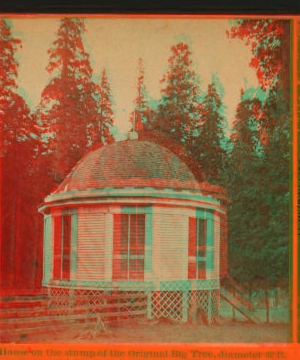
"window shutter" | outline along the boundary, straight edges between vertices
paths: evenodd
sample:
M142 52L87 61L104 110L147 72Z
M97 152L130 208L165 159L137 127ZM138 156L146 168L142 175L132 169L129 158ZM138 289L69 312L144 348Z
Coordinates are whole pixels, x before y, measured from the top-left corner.
M220 278L225 278L228 276L227 261L227 221L226 214L219 213L220 219Z
M189 218L189 239L188 260L188 279L196 279L197 269L196 262L197 242L197 238L196 227L197 229L196 222L196 218Z
M212 219L207 219L207 246L212 247L214 247L214 220ZM212 249L207 249L207 269L212 270L214 270L214 248Z
M43 258L44 258L43 263L44 267L43 282L48 285L50 279L51 263L51 222L52 220L50 216L46 216L45 218L44 225L44 246L43 253L44 251Z
M198 236L197 257L198 275L198 279L206 279L206 236L207 229L206 224L207 220L203 219L197 219L198 225Z
M135 280L144 281L144 265L145 243L145 214L130 214L130 246L129 269L129 280Z
M70 234L71 226L71 215L68 214L63 216L63 222L62 220L63 228L63 250L62 255L63 253L62 260L62 279L66 280L70 280L70 248L71 238Z
M124 214L114 214L114 220L113 243L113 280L127 280L128 266L128 215Z
M61 279L61 263L62 237L61 239L62 231L62 218L61 216L58 216L54 217L54 254L53 275L53 279Z
M70 264L70 278L72 279L76 278L77 273L78 269L78 216L77 212L71 215L71 250L70 257L71 255Z

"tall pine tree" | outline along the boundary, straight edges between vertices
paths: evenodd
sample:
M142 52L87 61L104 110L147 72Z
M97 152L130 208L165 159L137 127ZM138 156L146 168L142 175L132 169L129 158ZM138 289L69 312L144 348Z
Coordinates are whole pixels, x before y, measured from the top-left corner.
M84 153L89 145L88 128L98 120L98 113L97 102L95 93L96 89L95 85L92 81L92 69L90 65L89 56L84 49L82 37L85 30L84 20L77 18L62 18L56 39L52 47L49 51L49 62L47 70L52 76L51 80L42 92L42 97L38 112L38 117L44 129L45 144L46 144L50 158L52 177L57 184L61 181Z
M255 101L247 99L243 99L243 91L242 93L241 100L237 107L236 117L233 130L231 137L232 146L227 171L229 181L227 185L228 194L232 201L228 207L228 250L229 272L235 278L242 283L251 287L259 271L261 264L259 260L259 256L261 237L261 221L262 221L260 209L261 203L261 173L260 175L262 160L256 152L257 146L257 132L254 125L255 117Z
M149 107L149 101L148 92L145 83L145 67L143 62L141 58L139 60L139 68L138 66L139 73L137 85L136 97L134 101L134 110L131 115L130 120L134 124L136 130L147 130L151 129L152 122L155 115L155 111Z
M201 125L199 129L199 135L195 143L193 151L203 169L205 169L207 180L211 183L218 183L223 173L226 159L225 142L225 138L226 120L223 115L223 104L219 93L214 83L213 82L208 85L208 90L203 103L201 122Z
M17 77L18 73L18 64L16 60L16 52L21 43L19 39L14 38L11 33L11 27L8 21L2 18L0 22L0 110L1 132L1 208L2 212L1 223L1 286L5 289L34 287L37 273L36 264L39 248L39 242L35 235L36 225L35 219L36 213L36 206L35 199L36 185L34 181L35 173L35 157L37 146L37 130L34 117L30 115L30 110L24 99L18 93Z
M289 205L290 201L289 176L290 143L289 132L290 125L289 86L290 82L289 73L289 22L284 20L267 19L257 20L240 20L232 27L229 36L246 40L246 44L251 46L253 57L249 65L257 69L257 75L261 88L267 91L266 101L261 108L260 114L257 118L257 127L261 144L260 149L263 175L258 182L260 201L257 208L257 214L260 214L261 231L257 239L257 246L255 255L260 261L260 278L266 293L266 304L268 309L268 289L275 287L280 284L282 287L287 278L289 238ZM258 173L254 166L248 170L253 174Z
M161 81L164 86L161 99L157 110L157 114L153 128L167 135L184 144L187 144L189 140L194 134L195 128L200 118L200 108L201 110L200 94L195 73L192 69L192 62L190 58L191 53L187 44L181 43L171 47L172 55L168 61L169 65L166 73Z
M102 72L100 85L97 89L99 94L98 102L99 100L98 108L98 112L96 128L94 130L96 134L96 143L102 145L106 142L110 142L113 141L112 137L110 133L110 129L112 128L114 122L113 113L113 108L112 110L113 103L111 91L111 87L104 68Z

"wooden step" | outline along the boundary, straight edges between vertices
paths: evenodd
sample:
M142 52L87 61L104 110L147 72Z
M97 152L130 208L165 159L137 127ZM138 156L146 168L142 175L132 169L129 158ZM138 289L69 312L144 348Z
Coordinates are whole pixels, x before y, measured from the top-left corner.
M51 332L66 328L70 329L71 328L76 327L76 329L80 330L80 328L83 328L87 326L87 322L81 323L78 320L77 322L71 323L65 323L58 325L41 325L37 327L31 327L9 328L11 329L5 328L7 329L0 328L0 333L3 335L7 335L11 334L16 335L16 333L20 333L25 332L28 336L31 332L35 332L38 327L39 332L40 331L51 331ZM96 321L90 321L90 323L96 323Z
M56 311L67 312L71 314L79 313L83 313L95 309L95 305L89 306L80 306L68 307L46 308L23 309L19 310L3 309L1 312L1 319L7 319L12 321L16 318L20 319L41 316L52 316L58 312ZM134 303L129 302L123 303L105 304L99 305L99 309L104 310L116 308L120 308L134 306L143 306L147 305L147 300L142 302L138 302Z
M98 314L94 314L66 315L48 316L44 317L30 318L8 319L4 319L1 323L1 330L26 329L31 329L50 326L59 326L68 324L72 324L77 322L81 323L90 322L96 321L100 315L101 319L108 317L119 317L130 316L135 315L146 314L147 309L141 309L143 310L115 312L110 312Z
M0 305L0 309L5 309L20 308L18 309L25 308L32 308L39 307L43 306L43 301L45 301L46 300L42 300L40 301L19 301L11 302L13 301L1 302Z
M0 302L16 302L39 301L44 300L48 298L48 295L46 294L40 294L40 295L18 296L3 296L3 294L0 298Z
M249 309L242 305L240 301L238 300L231 294L226 290L224 288L220 288L220 296L232 306L241 313L249 320L253 323L258 323L262 322L260 320L253 311L250 311Z
M4 309L5 308L26 308L43 307L47 307L50 300L52 304L57 302L66 301L76 301L76 303L82 303L92 301L99 301L99 299L104 300L126 299L130 298L131 299L146 298L148 294L141 293L143 294L135 294L105 295L101 296L97 295L87 296L69 297L67 296L59 298L47 298L37 301L34 299L26 301L22 301L18 298L13 300L2 302L0 304L0 308Z
M245 288L241 285L235 280L231 277L229 275L227 279L225 279L225 286L220 285L226 290L228 291L228 287L230 287L232 289L242 297L245 304L245 305L249 310L254 311L256 310L256 306L252 303L244 293L245 293Z

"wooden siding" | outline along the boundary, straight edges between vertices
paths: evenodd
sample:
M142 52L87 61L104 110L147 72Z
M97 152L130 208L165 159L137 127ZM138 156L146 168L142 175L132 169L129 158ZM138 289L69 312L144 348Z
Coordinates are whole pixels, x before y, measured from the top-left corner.
M174 214L174 209L172 209L173 214L169 214L156 212L154 215L153 242L153 278L161 281L170 280L183 280L187 279L188 265L187 261L188 257L188 216L181 213L183 209L176 209L178 214Z
M199 217L207 220L208 231L206 261L206 279L218 279L220 268L220 223L222 219L219 212L196 208L173 207L157 205L151 206L137 207L136 213L145 213L145 252L144 281L165 281L184 280L188 279L189 251L188 243L189 237L189 217ZM108 206L88 208L82 207L78 209L78 216L75 211L70 212L71 216L71 279L112 282L113 236L113 213L127 212L132 213L130 205L126 208L117 204ZM44 283L46 279L47 269L48 267L48 283L53 273L54 245L54 227L55 217L63 215L61 211L56 211L52 217L45 218L44 276ZM48 235L49 243L46 251L46 239Z
M227 259L227 214L220 214L220 278L224 278L228 276Z
M215 223L214 229L215 247L215 270L213 276L214 280L215 279L219 278L220 260L220 218L215 212L215 220L214 225Z
M211 217L211 213L206 213L206 216L209 216L206 221L207 225L207 231L206 238L207 236L206 251L206 279L210 279L214 278L215 259L214 258L215 245L214 232L214 221Z
M43 261L43 283L48 284L50 279L51 273L51 216L47 215L46 215L44 219L44 240Z
M102 209L94 208L78 208L78 266L77 279L84 280L95 280L104 281L105 277L105 214Z
M71 252L71 216L70 214L66 214L62 216L62 243L61 264L61 271L62 269L61 278L64 280L70 280L70 274Z
M150 281L152 280L153 268L153 215L151 214L146 214L145 219L145 262L144 275L145 281Z
M70 272L70 276L71 280L76 279L78 268L78 213L76 212L71 215L71 259Z
M61 264L62 258L61 260L62 250L62 217L60 216L55 216L54 218L53 216L54 228L54 244L53 265L53 279L61 279Z
M109 213L105 215L105 281L109 282L112 281L112 264L113 244L113 214Z

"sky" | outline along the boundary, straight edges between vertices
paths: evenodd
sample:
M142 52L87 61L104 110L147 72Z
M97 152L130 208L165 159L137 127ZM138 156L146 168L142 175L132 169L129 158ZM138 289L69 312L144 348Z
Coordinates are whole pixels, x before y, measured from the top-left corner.
M162 86L160 82L167 68L172 46L180 42L185 42L189 45L193 67L200 79L200 89L205 92L213 74L217 74L224 88L225 93L223 101L227 108L228 122L230 127L234 119L237 104L240 98L240 90L245 88L245 80L248 87L257 87L258 83L254 69L249 67L251 52L244 42L236 39L228 39L225 31L231 28L227 19L178 18L94 17L85 19L86 31L84 35L85 50L90 54L90 59L94 74L94 80L97 81L105 66L108 75L114 99L114 106L115 124L120 132L130 131L131 125L129 121L130 113L133 109L133 102L135 97L138 73L138 58L142 58L145 64L145 70L146 88L153 99L159 100ZM22 48L18 51L17 58L19 62L19 81L20 93L25 96L31 108L37 106L40 100L42 90L50 80L50 76L45 69L48 63L47 52L56 38L60 18L46 17L26 17L12 18L13 34L22 40Z

